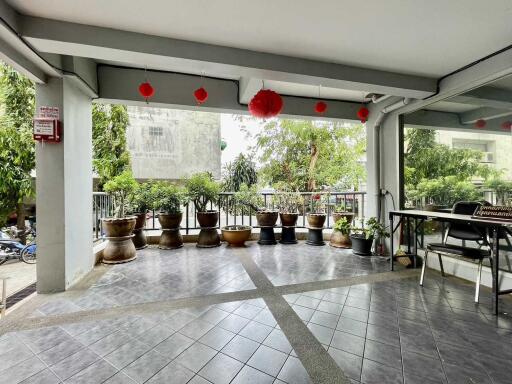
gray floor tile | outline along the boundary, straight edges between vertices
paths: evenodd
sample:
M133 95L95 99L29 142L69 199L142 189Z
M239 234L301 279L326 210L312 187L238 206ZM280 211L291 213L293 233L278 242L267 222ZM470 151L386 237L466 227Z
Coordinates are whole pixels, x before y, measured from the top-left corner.
M317 308L321 300L310 297L302 295L296 300L295 304L300 305L300 306L313 309L313 310Z
M221 350L236 334L234 333L219 327L215 327L208 331L205 335L199 339L200 342L217 350Z
M149 380L146 382L149 384L184 384L188 382L195 375L194 372L175 362L172 362L167 365Z
M345 332L335 331L330 345L335 348L360 356L363 356L364 347L365 339Z
M342 312L343 306L342 304L333 303L329 301L322 300L319 304L317 308L318 311L326 312L332 314L339 316Z
M0 370L4 370L16 365L34 356L34 354L29 347L21 343L11 349L5 352L0 355L1 366Z
M217 324L229 315L229 313L218 308L210 308L209 310L202 314L199 318L201 320L208 322L212 324Z
M205 379L198 375L194 376L187 384L211 384L211 382Z
M258 348L260 344L254 341L239 335L237 335L220 351L242 362L246 363Z
M367 329L366 337L369 339L380 342L395 346L400 346L400 339L398 330L391 328L376 326L378 325L368 324Z
M283 353L262 345L258 349L249 360L247 364L268 374L275 377L281 369L287 357L287 355Z
M134 381L123 373L122 372L118 372L118 373L111 377L106 381L105 380L104 384L135 384L135 381Z
M410 379L413 377L418 377L440 382L447 381L443 371L441 360L432 358L416 353L407 351L403 351L402 354L405 379Z
M277 326L277 321L276 321L271 313L268 309L263 309L253 320L260 323L273 327Z
M288 354L292 351L292 347L284 333L280 330L274 329L267 337L262 344L263 344L287 354Z
M49 369L45 369L37 373L22 381L21 384L54 384L61 383L61 380Z
M362 361L362 357L354 355L344 351L331 347L329 347L328 352L332 357L340 368L342 369L346 376L359 381L361 373Z
M219 321L218 326L224 329L228 330L232 332L237 333L247 325L250 321L249 319L233 314L231 314L225 318L220 322Z
M256 322L252 320L248 325L243 328L239 333L240 335L251 339L255 341L261 343L269 335L273 328Z
M245 365L237 375L231 383L232 384L272 384L274 380L273 377L266 374L247 365Z
M122 371L124 373L138 383L143 383L153 376L170 362L170 358L164 356L153 350L151 350L124 368Z
M101 356L104 356L112 352L118 348L132 339L132 338L128 336L125 332L119 331L113 333L98 341L90 345L89 349Z
M215 326L210 323L206 322L202 320L196 319L186 325L180 329L180 333L186 336L196 340L200 338Z
M177 332L161 343L156 346L155 349L158 352L171 359L173 359L183 352L185 350L194 343L194 340L183 335Z
M247 303L243 303L241 306L236 309L233 313L240 316L244 317L248 319L253 319L262 309L261 307L255 306Z
M86 368L101 358L89 349L85 348L71 355L52 366L52 371L63 380L65 380Z
M361 337L365 337L366 335L367 323L341 316L336 326L337 330L349 333Z
M380 364L376 362L370 360L364 359L362 367L361 382L365 384L402 384L403 382L402 372L401 369L395 369L385 365Z
M364 355L365 359L369 359L388 366L397 369L401 371L402 369L401 351L399 347L396 347L370 340L367 339L365 344Z
M211 360L199 371L199 375L205 378L215 384L229 384L241 369L244 365L242 363L226 355L219 353Z
M309 322L313 323L334 329L335 329L338 322L338 316L331 314L319 311L315 311L311 318L310 318Z
M363 309L348 306L344 306L343 310L342 311L342 316L345 317L364 322L368 322L368 311Z
M196 319L196 316L180 311L169 319L166 323L170 325L173 329L178 330L180 329L190 322Z
M123 368L134 361L147 352L151 349L148 345L142 343L136 340L131 340L120 347L114 351L104 357L104 359L114 366L119 369Z
M318 325L313 323L309 323L307 326L308 328L320 343L321 343L328 346L331 342L332 337L334 333L334 329Z
M102 383L108 379L116 374L119 371L105 360L99 360L94 363L66 380L66 384L98 384Z
M35 356L32 357L16 365L6 369L0 371L0 384L16 384L21 382L42 371L46 369L46 365L39 359Z
M291 356L289 356L284 365L279 373L278 378L288 383L299 384L308 384L312 383L312 382L307 372L302 364L299 359Z
M217 353L217 351L205 345L196 342L195 344L194 344L181 354L179 355L175 361L196 373L212 359Z
M312 309L293 304L292 307L293 309L297 314L301 320L306 321L306 322L310 320L314 313L314 310Z
M141 334L137 336L137 340L153 348L154 347L172 335L174 332L172 329L161 326L158 325Z

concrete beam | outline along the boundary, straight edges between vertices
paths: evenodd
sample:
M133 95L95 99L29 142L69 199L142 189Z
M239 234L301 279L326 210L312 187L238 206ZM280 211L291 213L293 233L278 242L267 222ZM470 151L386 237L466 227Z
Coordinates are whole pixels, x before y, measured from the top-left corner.
M239 81L239 104L248 104L252 98L262 87L262 79L259 79L243 77Z
M478 88L457 96L449 100L451 101L459 103L475 105L483 107L486 107L502 109L512 109L512 91L504 89L487 86Z
M512 115L512 110L492 108L488 107L481 107L483 108L478 108L474 110L468 111L460 114L460 119L462 124L474 124L477 120L482 119L487 120L497 119L511 115Z
M27 16L22 16L21 21L22 34L34 47L43 52L47 52L93 58L99 60L122 63L129 63L134 66L168 70L179 72L199 74L203 72L225 78L237 79L241 77L256 78L307 84L385 94L416 98L422 98L432 95L436 89L435 79L377 70L266 53L149 35L138 33Z
M415 128L453 130L467 132L471 132L480 133L484 132L498 134L510 135L510 132L503 130L501 126L502 122L501 120L492 120L488 121L484 129L480 129L471 124L463 124L461 121L460 116L456 113L426 110L420 110L418 111L404 115L404 123L406 127Z
M204 78L203 83L209 94L209 98L205 104L198 106L192 92L198 87L198 76L152 71L147 71L147 78L155 88L155 96L149 101L151 106L158 107L234 113L243 114L248 113L247 106L238 102L238 82L233 80L225 80L210 78ZM138 92L138 85L145 80L145 70L104 65L98 65L99 102L116 103L144 106L145 102ZM319 118L314 109L316 99L288 96L283 96L284 106L282 117L296 116ZM329 101L329 109L322 119L340 119L355 120L360 103L337 101Z

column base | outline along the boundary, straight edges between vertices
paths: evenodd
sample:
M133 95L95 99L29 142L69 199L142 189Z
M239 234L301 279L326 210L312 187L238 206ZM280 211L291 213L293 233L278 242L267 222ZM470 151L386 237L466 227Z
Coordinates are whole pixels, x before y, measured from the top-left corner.
M307 237L306 244L314 246L323 246L325 245L325 241L323 239L323 228L318 228L308 227L308 235Z
M282 226L281 238L279 242L279 243L284 244L297 244L298 242L296 237L295 226L291 227L286 227Z
M275 226L270 226L272 227L261 227L260 229L260 233L259 237L258 244L263 245L273 245L277 244L277 242L275 238L274 227Z

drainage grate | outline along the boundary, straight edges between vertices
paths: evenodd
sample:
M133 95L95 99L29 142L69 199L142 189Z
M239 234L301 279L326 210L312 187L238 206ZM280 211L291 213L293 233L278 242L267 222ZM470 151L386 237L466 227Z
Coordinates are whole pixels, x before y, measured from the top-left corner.
M36 283L34 283L30 285L19 291L8 297L7 296L6 303L6 308L9 308L16 304L30 295L35 292L36 292Z

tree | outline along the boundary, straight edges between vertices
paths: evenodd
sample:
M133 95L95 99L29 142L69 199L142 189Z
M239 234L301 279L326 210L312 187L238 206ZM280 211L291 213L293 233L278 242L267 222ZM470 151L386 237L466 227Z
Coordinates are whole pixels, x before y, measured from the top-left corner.
M239 191L242 184L246 185L249 187L257 183L258 180L257 175L256 167L254 162L251 158L240 153L233 162L228 163L225 167L223 181L223 190L229 192L235 192Z
M262 165L259 174L263 181L272 185L279 182L284 182L293 190L314 191L324 185L332 186L337 185L342 188L358 187L360 181L365 178L365 170L364 165L360 163L366 149L365 132L363 125L349 125L338 122L318 122L307 120L285 120L271 120L265 124L262 131L256 136L257 143L255 148L261 152L259 159Z
M99 177L99 189L101 189L106 182L130 168L130 155L127 149L126 136L126 130L129 123L129 119L126 106L122 105L106 105L94 103L92 112L93 120L93 168Z
M4 221L7 215L16 210L18 219L18 227L23 230L25 213L23 207L24 199L33 195L34 191L31 175L32 171L35 167L35 147L32 137L32 123L35 107L35 91L33 83L27 78L17 72L6 64L2 64L0 71L0 103L2 107L0 119L0 222Z

